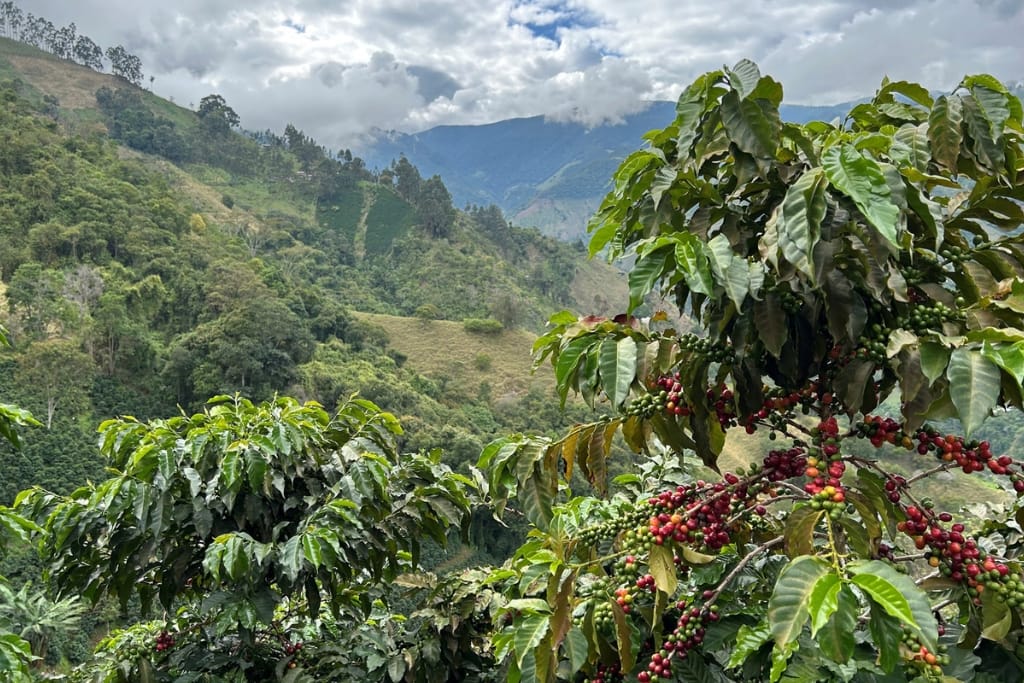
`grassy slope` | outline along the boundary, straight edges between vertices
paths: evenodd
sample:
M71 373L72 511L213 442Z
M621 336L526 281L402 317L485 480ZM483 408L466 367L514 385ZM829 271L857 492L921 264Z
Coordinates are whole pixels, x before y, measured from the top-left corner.
M389 346L406 356L410 369L426 376L476 387L485 381L490 384L495 398L524 394L532 387L554 390L554 375L546 368L539 369L536 374L531 374L532 362L530 351L535 336L522 330L505 330L498 334L482 334L466 332L461 323L441 320L429 321L381 314L357 313L359 319L384 327L390 337ZM488 369L481 369L477 361L486 355L490 360Z

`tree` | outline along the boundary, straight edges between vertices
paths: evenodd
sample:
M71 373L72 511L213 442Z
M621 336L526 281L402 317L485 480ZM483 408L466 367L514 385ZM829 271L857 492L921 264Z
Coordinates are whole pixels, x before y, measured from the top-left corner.
M397 162L393 162L391 170L392 174L395 179L395 187L399 195L407 201L416 204L422 184L422 178L417 168L412 164L408 160L404 155L401 155Z
M202 98L197 114L200 120L200 126L208 134L218 137L227 136L231 130L240 124L240 119L234 110L229 106L221 95L212 94Z
M6 0L0 4L0 27L2 27L4 35L9 38L17 39L19 35L21 26L23 21L23 11L10 0Z
M95 374L95 366L91 358L79 349L78 343L63 339L51 339L33 343L18 359L17 381L23 386L32 387L45 402L46 418L46 428L51 429L58 404L62 403L73 406L87 400L86 392Z
M32 583L26 583L16 592L0 582L0 623L6 628L17 631L20 637L29 643L32 654L40 665L47 654L50 643L55 635L65 634L76 629L86 608L76 595L56 601L51 601L44 592L32 589Z
M59 331L67 317L67 301L61 296L62 286L62 279L59 271L43 269L38 262L26 262L19 266L12 276L6 295L8 307L23 333L32 338L41 338L54 331Z
M394 443L401 430L395 417L362 400L347 401L333 417L319 406L282 398L258 405L237 397L215 397L202 413L145 423L126 418L101 425L100 448L115 475L63 498L38 490L22 499L22 507L44 522L47 532L41 538L55 584L62 595L79 595L94 601L110 594L125 603L136 595L146 613L156 604L171 617L158 625L147 624L114 636L101 646L106 654L95 663L110 680L139 680L147 675L207 675L219 680L275 680L299 661L304 638L310 651L356 629L387 595L383 588L417 566L423 542L444 543L449 529L463 525L470 507L465 478L452 473L433 455L398 455ZM361 663L364 672L387 661ZM137 633L147 634L145 643L132 640Z
M136 56L130 53L121 45L107 48L105 55L111 64L111 71L114 75L123 79L128 82L140 87L143 79L141 60Z
M765 680L868 681L1018 680L1024 674L1013 652L1024 605L1015 502L1005 514L973 523L919 490L937 473L986 471L1008 492L1024 493L1022 463L976 436L994 409L1021 409L1024 326L1024 140L1021 103L991 76L967 76L953 93L934 98L919 84L884 81L875 96L837 123L787 124L778 117L783 88L748 61L701 76L679 98L676 121L645 136L648 146L625 159L593 221L590 251L634 259L628 276L632 312L656 289L672 295L703 333L684 336L669 328L662 313L644 321L627 314L608 319L558 314L534 347L539 360L550 359L563 400L571 390L614 413L553 440L517 435L490 445L481 457L498 508L514 503L535 528L510 563L514 584L493 644L514 680L546 681L581 675L589 680ZM784 443L744 442L766 450L741 470L716 475L724 442L738 431ZM608 467L616 434L641 457L639 468L609 492ZM598 497L561 497L581 473ZM919 474L902 476L907 457ZM958 417L962 435L947 420Z
M455 210L452 204L451 196L439 175L434 175L423 183L416 194L417 218L421 226L433 237L446 237L450 234L455 216Z
M72 23L55 31L54 39L53 52L57 57L64 59L70 59L74 56L74 51L77 38L77 28L73 21Z
M94 70L99 71L103 71L103 51L93 40L84 35L79 35L75 41L73 49L73 54L76 60L83 65Z

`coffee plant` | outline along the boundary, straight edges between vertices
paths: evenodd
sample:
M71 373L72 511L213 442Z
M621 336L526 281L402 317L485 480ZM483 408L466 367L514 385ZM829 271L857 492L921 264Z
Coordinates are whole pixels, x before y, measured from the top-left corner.
M591 253L631 259L629 312L613 319L557 314L534 347L537 363L551 362L563 402L570 392L615 413L554 439L515 435L490 445L480 458L497 511L513 504L533 525L529 538L503 570L514 574L492 641L511 681L1004 681L1024 678L1024 566L1020 560L1021 504L1011 503L1000 519L979 520L921 493L937 477L983 477L1013 500L1024 491L1024 458L996 451L977 431L994 412L1021 409L1024 398L1024 137L1021 103L990 75L967 76L953 92L936 98L919 84L885 80L871 101L856 105L843 120L794 125L779 119L782 87L747 61L700 76L679 98L675 122L645 135L647 145L620 164L611 190L591 223ZM698 334L680 334L666 313L640 316L652 292L671 298ZM608 480L609 461L617 439L638 455L639 473ZM747 446L743 466L723 472L719 461L727 438ZM583 477L594 495L575 497L569 487Z
M62 595L79 595L95 602L109 597L162 617L111 635L100 645L96 658L79 672L81 680L125 681L310 679L308 652L364 626L391 594L391 585L418 567L422 543L445 544L449 533L467 524L472 482L441 464L440 453L398 455L395 438L402 432L396 418L363 399L351 399L330 416L320 405L282 398L256 405L240 396L212 398L204 412L145 423L126 417L100 425L100 451L107 459L112 477L62 496L38 489L23 492L15 503L19 512L38 523L36 534L52 586ZM423 638L441 638L430 623L421 630ZM324 675L316 680L353 680ZM358 678L374 673L364 667ZM419 661L409 653L410 667Z
M0 616L0 670L10 677L15 682L31 680L29 674L29 664L38 658L33 656L29 643L18 634L11 631L8 624ZM11 541L22 543L27 541L31 532L37 527L5 506L0 506L0 558ZM10 404L0 403L0 439L6 440L15 447L19 446L17 428L27 426L40 426L39 422L34 419L29 412ZM9 345L4 326L0 326L0 348ZM5 587L6 579L0 575L0 587Z

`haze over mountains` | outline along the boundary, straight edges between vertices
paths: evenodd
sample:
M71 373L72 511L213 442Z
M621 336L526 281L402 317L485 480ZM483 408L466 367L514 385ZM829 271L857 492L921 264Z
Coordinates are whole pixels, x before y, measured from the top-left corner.
M675 102L658 101L639 113L626 117L623 123L588 128L578 123L554 121L541 116L505 120L486 125L440 126L415 134L390 133L382 136L373 147L358 151L370 167L386 168L403 154L426 176L440 174L458 206L497 204L515 224L538 228L543 232L569 241L584 237L587 220L608 189L613 172L623 158L643 145L642 136L648 131L668 125L675 117ZM830 120L850 110L851 102L828 106L783 105L781 112L783 119L797 124L813 120Z

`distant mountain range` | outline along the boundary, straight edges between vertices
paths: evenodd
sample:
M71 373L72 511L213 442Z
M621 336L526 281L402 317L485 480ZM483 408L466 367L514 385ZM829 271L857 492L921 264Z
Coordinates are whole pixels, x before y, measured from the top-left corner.
M372 148L358 150L370 168L386 168L403 153L426 177L439 174L453 196L456 206L497 204L516 225L539 228L543 232L569 241L584 237L586 222L608 190L611 177L622 158L643 145L642 134L673 122L676 104L659 100L620 124L587 128L580 124L551 121L542 116L506 120L486 125L440 126L413 135L396 133L381 137ZM845 103L831 106L782 105L781 114L784 120L799 123L815 120L829 121L846 113L853 104Z

